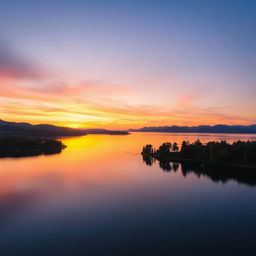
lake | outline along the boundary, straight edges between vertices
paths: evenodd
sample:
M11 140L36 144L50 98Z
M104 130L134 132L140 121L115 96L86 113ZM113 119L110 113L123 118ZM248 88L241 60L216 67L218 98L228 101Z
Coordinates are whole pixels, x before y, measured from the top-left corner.
M230 172L226 175L219 171L202 173L195 167L186 168L180 164L172 163L166 168L158 162L144 162L140 153L144 145L150 143L156 147L167 141L180 143L184 140L193 141L199 138L203 142L225 139L230 142L237 140L256 140L256 135L220 134L182 134L134 133L126 136L94 135L61 139L68 147L59 154L35 157L13 158L0 158L0 255L7 256L52 256L109 255L113 256L166 255L253 255L256 236L256 185L254 172L238 177Z

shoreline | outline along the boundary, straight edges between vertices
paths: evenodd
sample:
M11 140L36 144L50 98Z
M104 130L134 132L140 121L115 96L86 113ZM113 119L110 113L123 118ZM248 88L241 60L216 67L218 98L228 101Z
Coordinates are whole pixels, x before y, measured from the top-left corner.
M214 166L220 166L225 167L223 166L232 167L237 167L242 168L255 169L256 171L256 166L254 165L241 164L231 163L225 163L213 161L202 160L198 159L180 158L177 157L177 158L170 156L166 157L162 157L156 156L153 154L145 154L141 153L142 156L145 157L153 158L161 162L174 162L183 163L190 162L188 163L208 164Z
M201 163L215 165L240 167L256 169L256 140L248 141L241 141L239 140L229 144L226 140L218 141L210 141L206 143L202 143L198 138L195 142L191 143L187 141L183 141L180 146L176 142L172 143L168 142L164 142L156 151L151 144L148 144L143 147L141 154L145 157L153 158L163 162L173 161Z
M67 146L63 144L60 140L56 139L33 138L31 137L0 137L0 158L9 157L35 156L40 155L48 155L52 154L61 153Z

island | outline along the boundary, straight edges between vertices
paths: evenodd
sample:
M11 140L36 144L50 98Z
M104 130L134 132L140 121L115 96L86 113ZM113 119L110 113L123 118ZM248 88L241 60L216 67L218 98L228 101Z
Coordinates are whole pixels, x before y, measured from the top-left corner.
M183 140L180 150L177 142L173 142L175 143L166 142L161 145L156 151L151 144L144 146L141 154L145 157L156 159L162 162L175 161L191 161L204 163L221 164L228 165L244 166L256 168L256 141L236 141L231 144L224 140L219 142L213 141L204 144L199 140L194 141L196 142L190 143Z
M0 157L19 157L30 156L47 155L61 153L61 152L66 146L60 141L56 139L31 138L29 137L0 137Z

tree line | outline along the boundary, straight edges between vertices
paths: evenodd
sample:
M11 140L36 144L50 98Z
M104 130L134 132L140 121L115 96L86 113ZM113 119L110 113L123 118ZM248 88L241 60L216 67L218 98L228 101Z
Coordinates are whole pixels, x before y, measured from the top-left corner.
M152 156L156 158L170 158L200 160L212 162L225 163L231 163L249 165L256 165L256 141L237 141L232 143L228 143L227 141L223 140L219 142L213 141L204 144L199 140L194 141L196 142L191 143L187 141L183 141L180 148L176 142L172 143L168 142L163 143L156 151L151 144L144 146L142 152L143 155L148 155Z
M0 137L0 157L7 156L22 156L46 154L57 153L61 152L66 146L60 141L55 139L30 138L28 137Z

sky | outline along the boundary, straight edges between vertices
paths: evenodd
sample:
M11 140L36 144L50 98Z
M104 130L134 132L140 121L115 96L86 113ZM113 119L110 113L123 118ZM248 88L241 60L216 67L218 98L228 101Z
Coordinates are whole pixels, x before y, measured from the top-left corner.
M72 127L124 129L148 126L187 125L242 124L246 125L256 123L256 1L252 0L128 0L90 0L0 0L0 118L7 121L28 122L35 124L46 123Z

